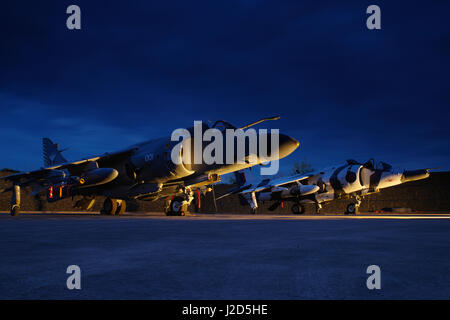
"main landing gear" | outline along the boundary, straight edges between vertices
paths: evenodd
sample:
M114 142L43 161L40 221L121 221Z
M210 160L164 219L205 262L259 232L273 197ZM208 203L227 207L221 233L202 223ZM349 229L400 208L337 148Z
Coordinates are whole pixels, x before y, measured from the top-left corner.
M87 197L89 196L85 196L80 200L76 201L74 205L74 208L78 208L84 211L88 211L92 209L92 208L95 203L95 196Z
M345 214L355 214L359 212L359 207L361 203L361 197L357 196L354 197L355 202L348 204L346 210Z
M126 210L126 201L124 200L118 199L106 198L104 202L102 210L101 209L101 214L112 215L122 215Z
M306 213L305 212L305 208L302 204L298 203L296 203L291 206L291 212L294 214L298 214L298 215ZM316 214L320 213L320 210L322 207L320 203L316 203Z

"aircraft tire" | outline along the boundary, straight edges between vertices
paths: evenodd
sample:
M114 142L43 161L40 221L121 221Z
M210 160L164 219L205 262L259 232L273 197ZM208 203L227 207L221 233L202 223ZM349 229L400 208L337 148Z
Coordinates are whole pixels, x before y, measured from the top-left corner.
M345 214L355 214L357 210L356 205L353 203L351 203L348 205L347 206Z
M294 214L302 214L306 211L305 210L303 206L299 204L293 204L291 208L291 212Z
M182 202L183 202L184 199L181 197L176 197L170 202L168 215L181 216L183 216L184 215Z
M106 198L104 203L103 208L101 213L104 214L109 215L113 215L116 213L118 204L116 199Z

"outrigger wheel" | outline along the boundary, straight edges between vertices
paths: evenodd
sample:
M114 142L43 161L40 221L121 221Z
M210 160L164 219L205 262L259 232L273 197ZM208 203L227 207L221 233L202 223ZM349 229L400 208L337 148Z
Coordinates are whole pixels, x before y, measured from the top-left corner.
M14 185L13 188L12 193L11 204L11 208L10 212L11 216L18 216L20 212L21 197L20 196L20 186L18 185Z
M294 214L302 214L306 211L305 210L303 206L299 204L293 204L291 208L291 212Z
M10 212L11 216L18 216L20 212L20 207L18 206L14 206L12 207Z

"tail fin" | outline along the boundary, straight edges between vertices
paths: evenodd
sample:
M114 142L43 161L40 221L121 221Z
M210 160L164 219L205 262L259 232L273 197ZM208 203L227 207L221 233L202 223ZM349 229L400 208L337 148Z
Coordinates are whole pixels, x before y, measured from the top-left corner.
M44 166L47 167L67 162L67 161L62 155L62 151L58 150L58 144L54 144L51 140L47 138L43 138L43 152Z
M253 186L250 184L245 186L246 180L244 171L235 171L234 174L237 186L228 190L227 193L224 194L217 198L215 198L215 200L219 200L233 194L235 194L250 188Z

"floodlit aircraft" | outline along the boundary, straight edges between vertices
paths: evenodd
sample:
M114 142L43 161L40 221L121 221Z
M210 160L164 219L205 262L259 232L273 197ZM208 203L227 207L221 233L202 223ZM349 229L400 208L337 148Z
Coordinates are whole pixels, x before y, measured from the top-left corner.
M299 142L293 138L280 133L278 137L278 150L270 142L266 149L267 156L262 157L260 152L249 146L249 141L245 139L245 161L237 161L236 145L234 149L234 162L229 162L208 164L203 160L199 163L193 159L195 154L191 152L192 161L187 161L182 152L186 152L184 146L198 147L195 137L196 127L185 129L193 136L182 141L186 142L175 155L177 162L173 160L172 150L178 145L180 141L172 141L171 136L152 140L135 145L120 151L69 162L63 156L57 145L47 138L43 138L44 168L29 172L21 172L0 178L12 182L12 186L1 191L12 192L11 205L11 215L19 215L21 189L29 187L32 196L46 195L46 201L52 202L67 198L81 197L73 206L89 211L93 206L97 196L106 196L101 213L111 215L124 213L126 209L126 200L133 199L152 201L162 198L171 198L166 213L170 215L183 215L187 207L194 198L194 191L205 193L211 190L211 185L221 180L219 176L266 162L280 159L290 154L299 146ZM202 122L200 132L202 136L207 129L214 128L223 133L223 141L236 138L228 138L224 131L237 128L226 121L218 120L211 126ZM263 119L240 128L246 129L265 120L276 120L280 117ZM200 147L202 153L209 144L201 138ZM265 132L265 139L271 141L272 133ZM263 138L261 133L257 133L258 144ZM224 158L229 149L223 147ZM251 157L257 161L246 161Z
M361 202L361 198L369 194L377 192L381 189L429 177L429 169L411 170L394 170L391 165L381 161L375 166L374 159L370 160L363 164L353 160L347 160L346 164L325 169L321 171L295 175L284 178L262 180L257 186L245 185L245 177L241 171L235 173L238 186L215 200L219 200L231 194L238 194L242 204L249 204L254 214L258 210L258 201L271 201L275 202L268 209L273 211L284 201L290 201L294 202L290 210L295 214L301 214L305 212L303 204L310 203L316 204L316 214L322 207L322 203L336 199L347 199L351 200L346 209L346 214L353 214L357 212Z

